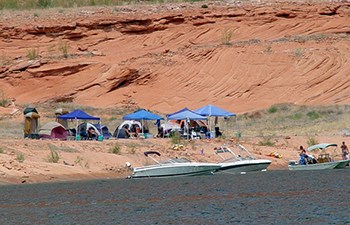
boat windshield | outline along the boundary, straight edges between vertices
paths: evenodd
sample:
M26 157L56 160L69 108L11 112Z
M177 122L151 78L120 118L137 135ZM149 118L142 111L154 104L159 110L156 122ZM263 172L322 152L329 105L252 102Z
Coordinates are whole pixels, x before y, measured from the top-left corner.
M170 163L186 163L191 162L191 161L185 158L173 158L168 160L166 160L168 161L160 162L165 164Z
M237 161L249 160L253 160L255 159L248 151L245 147L239 144L235 144L232 149L227 146L228 145L223 145L216 149L215 152L218 156L222 158L222 162Z

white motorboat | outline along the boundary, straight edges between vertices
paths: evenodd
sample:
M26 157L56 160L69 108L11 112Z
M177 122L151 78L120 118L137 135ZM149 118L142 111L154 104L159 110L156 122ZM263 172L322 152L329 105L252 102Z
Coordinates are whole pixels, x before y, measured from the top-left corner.
M290 161L288 166L289 170L315 170L334 169L345 168L345 166L349 164L350 160L334 160L334 157L330 157L330 153L326 153L325 150L330 147L336 147L333 151L333 155L336 155L337 149L336 151L337 144L331 143L320 143L322 144L313 145L307 148L308 151L317 151L319 150L323 152L318 156L318 157L316 161L318 163L313 163L305 165L302 165L297 162L299 161L292 160Z
M144 153L145 156L151 158L156 164L133 168L133 172L132 173L131 178L159 177L166 177L183 176L206 175L211 175L216 170L222 166L215 163L210 163L192 162L186 159L180 159L176 158L161 162L155 159L152 155L161 156L161 154L155 151L149 151Z
M241 145L236 143L235 147L236 147L239 154L238 154L233 151L228 147L224 145L219 148L215 150L215 153L222 158L222 161L218 164L222 166L217 170L217 172L226 173L232 173L232 174L245 172L260 171L265 171L270 164L271 164L271 160L261 159L256 159L250 154L248 150ZM226 158L224 158L224 153L228 154L230 156Z

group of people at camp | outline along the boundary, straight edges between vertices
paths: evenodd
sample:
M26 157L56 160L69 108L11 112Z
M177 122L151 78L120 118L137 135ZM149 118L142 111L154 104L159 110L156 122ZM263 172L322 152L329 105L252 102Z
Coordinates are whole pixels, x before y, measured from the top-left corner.
M306 154L306 150L302 147L304 146L300 146L300 152L299 157L300 155L299 164L304 165L310 164L314 164L318 163L317 159L312 155L310 155ZM349 159L349 151L347 146L343 140L341 147L342 155L342 159L345 160Z
M89 127L85 132L85 129L82 127L79 133L80 137L83 139L89 140L93 140L97 139L97 135L98 136L94 128L93 127Z
M170 136L172 132L176 131L180 133L180 135L188 136L186 135L188 131L188 135L192 138L199 137L199 134L204 134L205 138L221 137L223 134L219 127L215 125L215 132L210 132L210 130L208 130L208 125L204 124L195 123L195 121L190 121L193 123L187 123L181 120L178 120L174 123L179 124L179 128L174 130L171 128L166 129L162 126L161 125L156 123L156 124L158 128L158 134L155 136L162 138Z
M127 138L138 137L138 136L141 132L141 128L135 124L133 124L130 126L127 124L126 124L121 128L123 129L120 129L117 137L120 138ZM148 131L149 130L144 127L143 130L147 133Z

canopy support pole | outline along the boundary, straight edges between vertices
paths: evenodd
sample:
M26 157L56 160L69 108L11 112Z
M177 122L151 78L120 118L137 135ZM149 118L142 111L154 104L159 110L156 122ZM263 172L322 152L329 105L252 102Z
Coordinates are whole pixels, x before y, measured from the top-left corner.
M78 131L78 127L79 119L78 120L76 116L75 121L76 119L76 138L78 134L79 135L80 135L80 131ZM76 139L77 141L77 138Z
M186 118L187 132L187 141L189 138L189 122L188 124L189 118Z
M145 136L144 131L144 120L142 118L141 123L141 127L142 125L141 130L143 135Z

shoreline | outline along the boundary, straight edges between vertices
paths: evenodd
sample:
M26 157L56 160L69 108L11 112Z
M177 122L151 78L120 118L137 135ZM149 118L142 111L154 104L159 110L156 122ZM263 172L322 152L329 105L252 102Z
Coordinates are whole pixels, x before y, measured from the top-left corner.
M130 163L132 167L137 167L152 163L143 153L150 150L160 152L161 156L160 160L164 160L177 157L182 158L186 158L192 161L217 163L222 160L215 154L214 149L224 144L234 148L234 144L237 143L237 139L210 139L183 141L183 148L175 148L170 139L164 139L152 138L150 139L116 139L100 141L70 141L48 140L18 139L1 139L0 146L2 153L0 153L0 185L15 184L25 184L70 181L92 180L99 179L122 179L131 174L131 171L125 167L126 162ZM307 146L308 137L300 136L292 137L287 140L284 137L276 138L274 146L259 146L260 138L248 139L242 139L238 142L246 147L253 157L257 159L266 159L271 160L271 164L267 170L288 170L288 164L289 160L295 160L299 158L299 153L298 149L300 145ZM342 136L319 136L318 138L320 143L340 143L345 140ZM53 151L59 155L59 160L55 163L48 160ZM282 158L276 158L267 155L277 152ZM116 153L112 153L115 148L119 151Z
M0 186L16 185L39 184L53 183L70 182L92 181L101 180L112 180L131 179L127 176L131 174L131 170L129 174L119 174L115 172L94 174L87 175L79 174L69 174L54 176L46 175L50 178L30 177L10 177L5 179L3 178L0 179ZM267 171L262 171L260 172L279 171L285 171L289 169L284 168L277 168L269 169L268 167ZM133 178L136 179L149 179L147 178ZM256 173L254 172L247 172L250 173ZM152 179L158 179L156 178L149 178ZM215 174L212 175L215 176ZM237 175L239 174L234 174Z
M132 167L137 167L151 163L142 153L151 150L157 151L162 154L163 160L168 158L181 157L187 158L192 161L207 162L219 162L220 158L214 153L214 148L226 143L233 143L233 140L199 140L184 142L184 147L180 149L173 149L170 139L155 139L118 139L99 141L70 141L48 140L20 139L3 139L0 145L2 152L0 155L0 184L20 184L41 183L63 181L71 181L118 178L125 178L132 173L125 165L126 162L131 163ZM275 148L259 148L255 147L252 152L253 157L271 159L273 162L268 169L282 169L287 164L287 159L276 159L266 156L267 152L276 151ZM48 162L51 152L56 152L60 158L57 163ZM119 152L115 154L111 153L113 148L118 148ZM247 148L252 149L251 144ZM21 157L23 161L19 159Z

